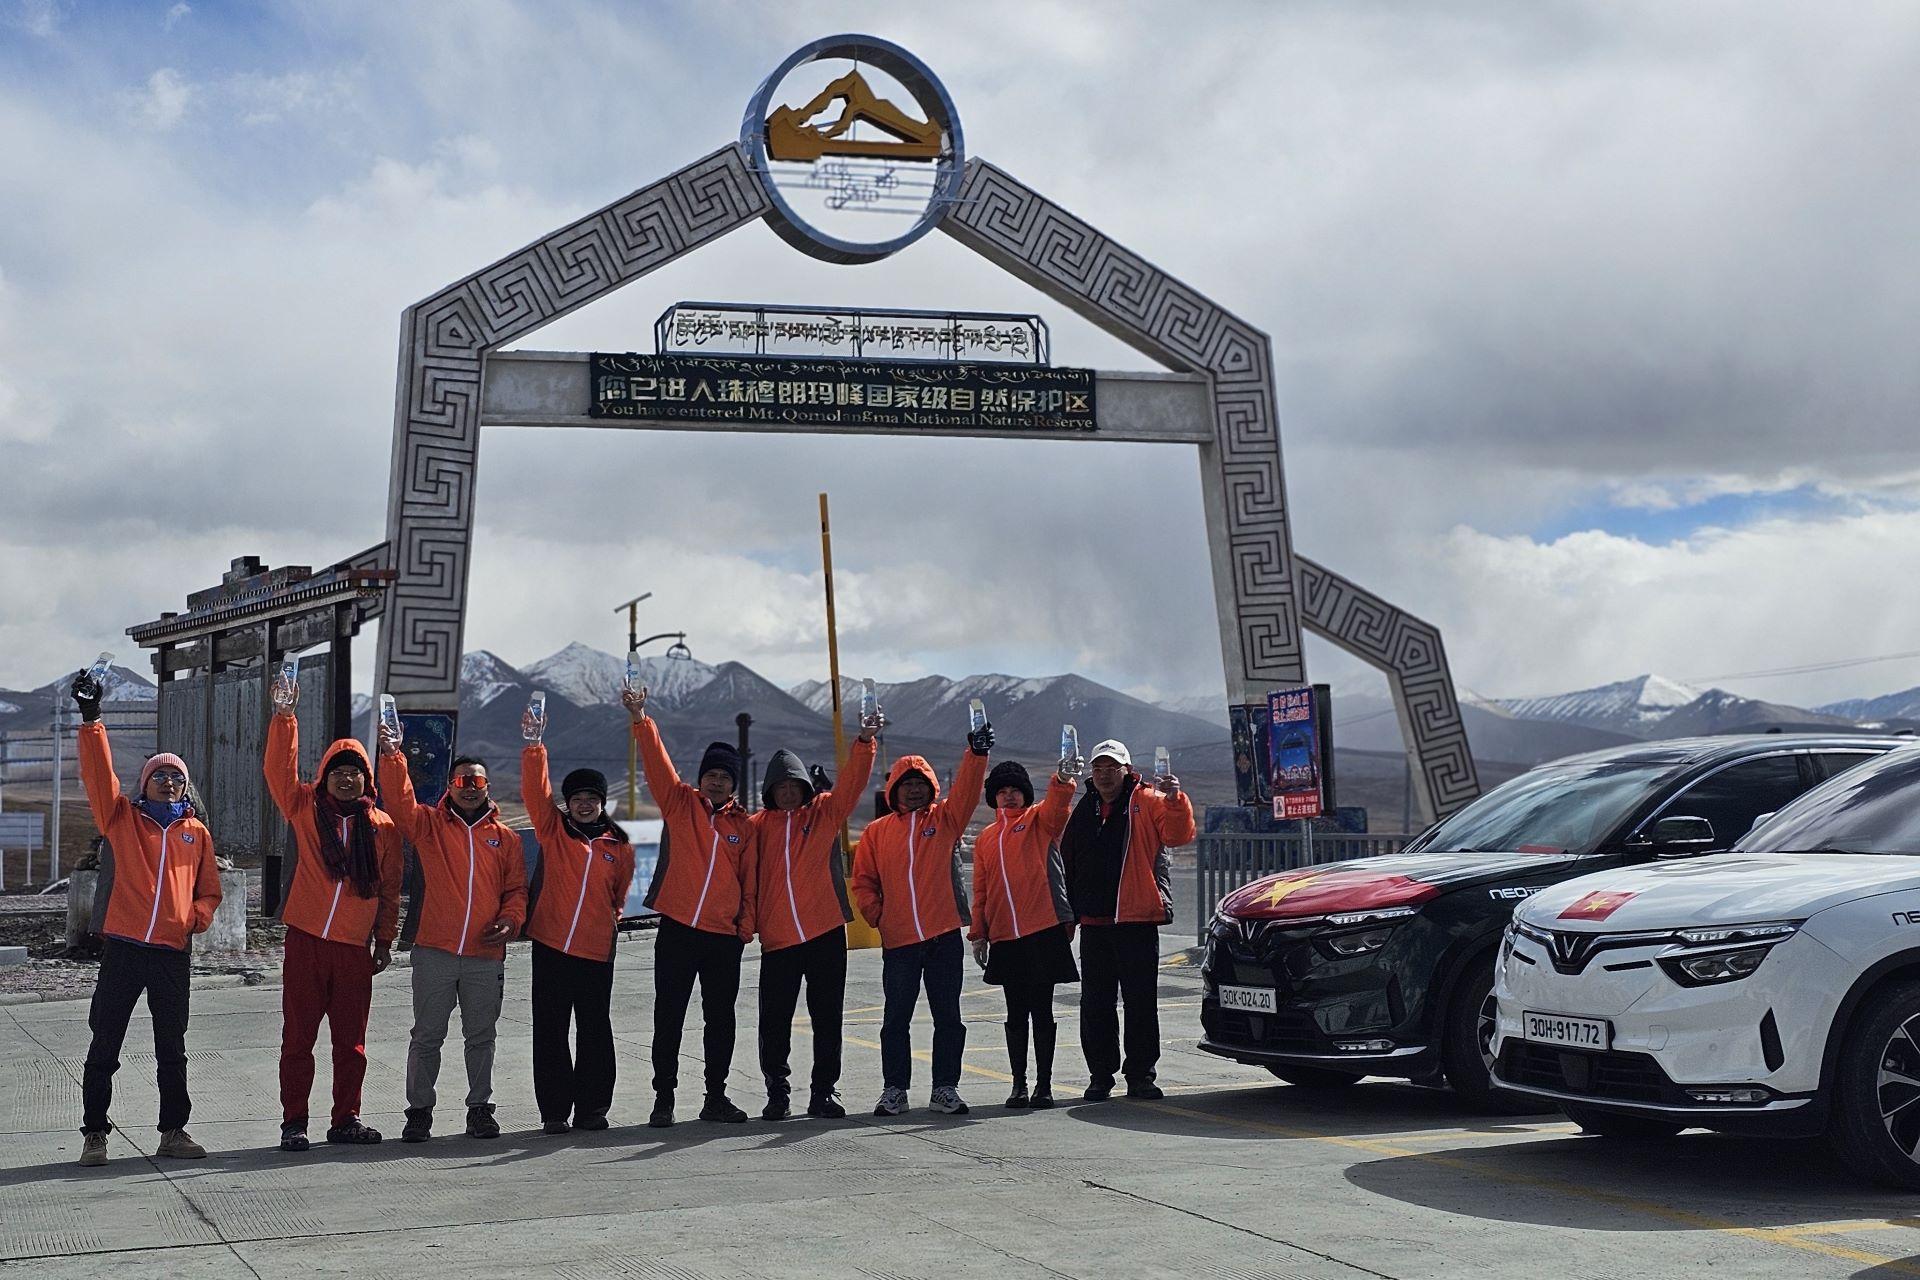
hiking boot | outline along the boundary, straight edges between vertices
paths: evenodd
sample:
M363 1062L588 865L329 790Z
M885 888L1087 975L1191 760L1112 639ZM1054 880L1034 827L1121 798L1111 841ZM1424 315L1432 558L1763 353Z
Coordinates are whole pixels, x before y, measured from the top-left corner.
M807 1115L814 1118L833 1119L844 1119L847 1113L844 1107L837 1099L837 1095L832 1091L813 1091L807 1109Z
M1127 1097L1131 1099L1146 1100L1159 1100L1165 1097L1165 1092L1150 1079L1129 1080L1127 1088Z
M888 1085L884 1090L874 1110L874 1115L879 1117L898 1116L905 1113L909 1108L909 1101L906 1089Z
M929 1105L931 1109L949 1115L964 1115L969 1113L969 1107L959 1096L954 1086L937 1086L931 1090Z
M309 1150L310 1143L304 1125L287 1124L282 1126L279 1150L291 1152L305 1152Z
M674 1094L671 1090L657 1093L655 1106L648 1120L649 1126L655 1128L671 1127L675 1123L674 1110Z
M572 1126L564 1119L545 1120L542 1125L542 1132L547 1135L563 1135L569 1133Z
M1050 1083L1043 1082L1036 1085L1030 1097L1028 1107L1035 1110L1054 1108L1055 1100L1052 1093Z
M576 1116L573 1122L573 1128L585 1131L601 1131L609 1128L609 1122L604 1112L595 1112Z
M1105 1101L1111 1098L1115 1083L1114 1078L1110 1076L1093 1078L1082 1095L1085 1101Z
M156 1155L166 1157L181 1159L201 1159L206 1157L206 1149L194 1141L184 1128L180 1128L164 1132L156 1149Z
M92 1167L102 1166L107 1163L108 1134L104 1131L84 1134L83 1150L78 1161L81 1166Z
M405 1114L407 1120L400 1136L401 1141L407 1143L417 1143L426 1141L431 1137L432 1111L426 1108L407 1108Z
M381 1133L366 1125L357 1117L353 1117L346 1124L330 1127L326 1136L327 1142L334 1144L361 1145L378 1144L382 1139Z
M792 1114L789 1095L783 1093L770 1094L761 1114L762 1120L777 1121L790 1118Z
M748 1119L747 1114L733 1103L724 1093L707 1095L705 1102L699 1114L699 1118L704 1121L727 1123L745 1123Z
M484 1104L467 1108L466 1133L469 1137L480 1139L492 1139L500 1136L500 1127L493 1114L494 1108L493 1104Z
M1011 1091L1004 1104L1008 1109L1023 1109L1032 1105L1026 1081L1016 1076Z

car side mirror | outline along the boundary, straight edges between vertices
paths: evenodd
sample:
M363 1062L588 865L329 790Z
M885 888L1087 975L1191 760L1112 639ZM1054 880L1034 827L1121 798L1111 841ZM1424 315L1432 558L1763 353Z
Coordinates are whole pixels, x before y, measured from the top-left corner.
M1707 852L1715 847L1716 837L1710 820L1697 816L1667 816L1659 819L1639 843L1644 847L1650 847L1656 857L1665 858L1687 857Z

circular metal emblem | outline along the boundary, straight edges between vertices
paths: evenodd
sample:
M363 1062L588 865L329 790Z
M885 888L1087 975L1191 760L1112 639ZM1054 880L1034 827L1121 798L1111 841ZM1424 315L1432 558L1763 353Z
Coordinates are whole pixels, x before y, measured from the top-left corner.
M743 119L741 139L773 205L767 219L782 239L813 256L839 265L878 261L907 246L930 230L957 196L965 163L958 113L937 78L919 59L900 46L871 36L846 34L816 40L791 54L758 88ZM848 63L837 75L795 75L814 63ZM775 101L788 85L797 102ZM896 84L910 104L889 99Z

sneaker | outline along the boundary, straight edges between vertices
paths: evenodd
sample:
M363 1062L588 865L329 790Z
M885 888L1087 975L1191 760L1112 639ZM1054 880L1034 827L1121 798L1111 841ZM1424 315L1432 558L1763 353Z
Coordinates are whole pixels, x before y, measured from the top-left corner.
M874 1115L879 1117L898 1116L909 1110L909 1101L906 1089L887 1085L883 1090L881 1097L874 1110Z
M604 1112L597 1112L577 1116L573 1122L573 1128L585 1131L601 1131L609 1128L609 1122Z
M282 1125L279 1150L291 1152L307 1152L310 1145L308 1136L303 1125Z
M83 1150L78 1162L81 1166L94 1167L101 1166L107 1163L108 1158L107 1154L108 1136L107 1132L84 1133Z
M1165 1098L1165 1092L1150 1079L1129 1081L1127 1088L1127 1095L1130 1099L1149 1100L1156 1100Z
M431 1137L432 1113L430 1109L418 1108L407 1108L406 1113L406 1122L399 1139L406 1143L417 1143L426 1141Z
M330 1144L369 1145L379 1143L383 1138L378 1131L366 1125L357 1117L353 1117L346 1124L333 1126L327 1132L326 1139Z
M672 1091L664 1091L656 1094L656 1102L648 1122L649 1126L655 1128L671 1127L675 1123L674 1110L674 1095Z
M1010 1109L1023 1109L1032 1105L1026 1082L1016 1078L1004 1105Z
M807 1115L814 1118L833 1119L844 1119L847 1113L844 1107L837 1099L837 1095L831 1091L825 1092L814 1092L811 1096L807 1109Z
M969 1107L959 1096L954 1086L937 1086L931 1092L929 1104L932 1110L951 1115L964 1115L969 1113Z
M563 1135L570 1132L572 1126L565 1120L545 1120L542 1125L542 1133L549 1135Z
M1111 1098L1115 1082L1113 1078L1109 1076L1096 1078L1090 1082L1083 1094L1084 1101L1105 1101Z
M478 1106L469 1107L467 1112L466 1127L467 1136L479 1139L492 1139L500 1136L500 1127L493 1114L494 1108L491 1103Z
M200 1159L206 1156L206 1149L194 1141L184 1128L164 1132L156 1150L156 1155L166 1157L181 1159Z
M777 1121L790 1118L792 1114L789 1095L784 1094L772 1094L769 1098L761 1113L762 1120Z
M733 1103L724 1093L708 1095L698 1117L703 1121L727 1123L745 1123L748 1119L747 1114Z
M1054 1107L1055 1103L1050 1084L1040 1084L1033 1090L1028 1105L1030 1109L1050 1109Z

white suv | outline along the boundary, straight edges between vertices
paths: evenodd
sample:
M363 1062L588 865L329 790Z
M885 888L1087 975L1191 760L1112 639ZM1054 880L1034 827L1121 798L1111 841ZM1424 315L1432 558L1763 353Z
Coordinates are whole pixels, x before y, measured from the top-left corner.
M1691 1125L1733 1132L1829 1136L1849 1164L1893 1185L1920 1189L1920 749L1901 749L1855 768L1800 797L1725 854L1604 871L1545 888L1518 908L1501 944L1495 992L1494 1075L1499 1085L1556 1103L1587 1132L1616 1137L1661 1137Z

